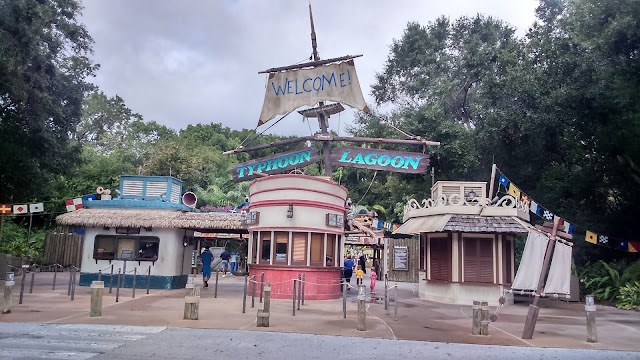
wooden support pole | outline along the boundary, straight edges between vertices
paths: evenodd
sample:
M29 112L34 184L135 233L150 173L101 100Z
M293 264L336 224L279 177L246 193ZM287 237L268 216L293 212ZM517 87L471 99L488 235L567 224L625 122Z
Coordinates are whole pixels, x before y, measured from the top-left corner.
M216 274L214 288L214 298L217 298L218 289L219 275L219 271L216 270ZM244 311L243 312L244 314Z
M150 286L150 275L151 267L149 264L147 275L146 290L146 292L147 296L149 294Z
M119 302L119 294L121 283L121 268L119 268L118 271L117 285L116 290L116 300L115 298L116 303Z
M248 275L245 274L244 279L243 298L243 302L242 313L245 313L246 311L246 305L247 289L247 285Z
M542 290L543 283L550 266L553 251L557 232L559 225L564 222L561 218L557 218L554 224L548 243L544 258L543 265L533 303L529 307L522 336L522 339L532 339L537 321L539 310L539 301Z
M112 293L113 283L114 270L114 266L112 263L111 268L109 283L109 291L110 295Z
M481 309L480 330L480 334L483 335L489 335L488 329L489 321L489 309L488 302L482 302L481 305Z
M394 287L394 321L397 321L398 319L398 288L397 283Z
M57 272L58 264L54 264L54 274L53 281L52 290L55 290L56 282Z
M472 312L472 335L480 335L481 331L481 306L479 301L473 301Z
M298 286L297 305L297 310L301 310L300 309L302 294L302 277L299 273L298 278Z
M304 273L300 276L302 276L302 282L301 286L302 290L301 291L302 305L304 305L305 293L305 289L306 275Z
M77 268L74 267L73 270L72 282L71 287L71 301L73 301L75 297L75 293L77 274Z
M252 277L251 284L251 307L254 308L255 306L255 293L256 283L255 278L256 280L256 276L255 273Z
M261 272L260 281L260 295L259 302L262 303L263 301L264 283L264 271Z
M346 318L346 308L347 300L346 302L347 296L347 285L346 281L342 283L343 288L343 292L342 294L343 300L343 318L347 319Z
M5 283L4 294L4 299L3 303L4 305L2 310L2 314L6 314L11 313L12 299L12 291L15 284L15 281L11 281L7 280Z
M25 266L24 264L22 268L21 279L21 284L19 298L19 304L22 304L23 302L23 298L25 282L26 275L25 270Z
M138 268L134 268L133 278L132 283L132 298L135 298L136 283L137 269Z
M292 296L293 304L292 311L292 315L295 316L296 306L296 285L297 279L294 278L293 281L293 287Z
M186 320L198 320L199 314L199 308L200 294L199 289L195 285L191 283L186 285L185 301L183 319Z
M93 281L90 286L91 290L90 311L90 317L100 317L102 314L102 308L104 285L104 281Z

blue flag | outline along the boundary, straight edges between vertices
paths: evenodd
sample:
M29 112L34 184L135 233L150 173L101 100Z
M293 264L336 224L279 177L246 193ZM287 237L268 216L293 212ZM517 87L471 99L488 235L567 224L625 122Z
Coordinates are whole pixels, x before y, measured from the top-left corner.
M499 183L505 187L506 189L510 183L510 182L506 176L504 174L500 173L499 179Z
M86 195L82 197L83 201L92 201L97 200L97 196L96 194L92 194L90 195Z

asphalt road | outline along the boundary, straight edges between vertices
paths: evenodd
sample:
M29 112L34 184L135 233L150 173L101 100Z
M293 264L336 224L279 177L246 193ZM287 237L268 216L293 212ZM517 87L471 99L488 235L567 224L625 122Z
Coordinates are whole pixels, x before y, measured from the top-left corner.
M0 359L159 359L303 359L307 360L366 359L510 359L518 358L575 360L596 359L640 359L640 353L612 351L547 348L513 347L391 340L368 338L300 334L198 329L129 326L43 324L27 323L0 323Z

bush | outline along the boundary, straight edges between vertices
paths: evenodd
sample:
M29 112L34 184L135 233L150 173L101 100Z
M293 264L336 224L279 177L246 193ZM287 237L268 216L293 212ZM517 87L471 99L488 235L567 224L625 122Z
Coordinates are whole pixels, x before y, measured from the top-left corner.
M619 291L617 307L621 309L632 310L640 310L640 281L634 281L623 286Z

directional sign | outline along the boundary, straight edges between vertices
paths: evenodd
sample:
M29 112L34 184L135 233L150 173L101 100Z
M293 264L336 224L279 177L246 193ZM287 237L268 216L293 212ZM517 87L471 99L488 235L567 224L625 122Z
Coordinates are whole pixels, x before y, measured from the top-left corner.
M332 164L336 166L345 166L369 169L387 171L407 173L426 173L429 163L429 156L421 153L403 152L379 149L371 149L352 147L340 147L332 149L330 159Z

